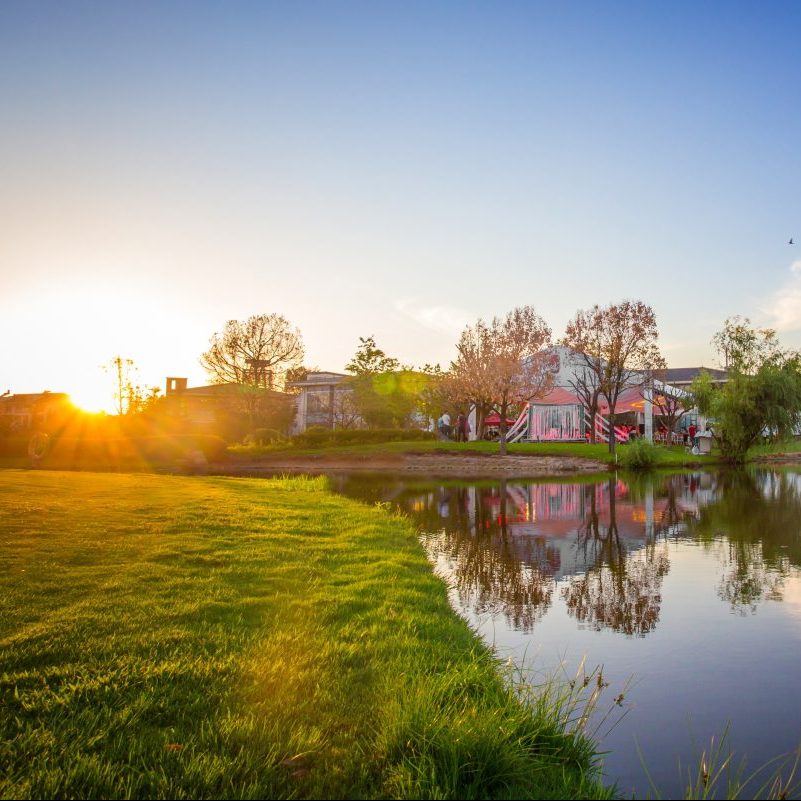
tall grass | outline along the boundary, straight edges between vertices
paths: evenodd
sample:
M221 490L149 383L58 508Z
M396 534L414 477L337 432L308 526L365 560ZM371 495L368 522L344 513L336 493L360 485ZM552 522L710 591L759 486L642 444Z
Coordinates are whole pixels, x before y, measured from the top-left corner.
M433 576L412 526L403 518L331 494L322 479L263 480L0 470L0 797L210 798L455 797L610 797L598 781L593 745L579 728L569 731L561 704L533 691L528 698L499 672L497 661L449 606L444 584Z
M733 799L752 798L780 801L789 798L796 798L801 787L801 782L796 778L801 760L801 746L793 753L778 756L749 771L746 759L735 760L735 756L730 747L728 727L720 738L711 738L709 747L703 750L692 766L685 771L679 763L679 770L684 786L683 798L689 801L704 799ZM639 754L655 798L663 798L660 788L653 783L647 765L641 753Z
M642 438L636 438L618 450L618 463L623 468L639 470L653 468L665 463L664 448L655 445Z

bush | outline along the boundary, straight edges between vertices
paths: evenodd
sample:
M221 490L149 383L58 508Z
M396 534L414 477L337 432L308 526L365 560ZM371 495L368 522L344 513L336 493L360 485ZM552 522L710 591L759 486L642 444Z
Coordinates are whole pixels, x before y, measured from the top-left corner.
M369 444L399 441L423 441L436 439L436 433L415 429L328 429L323 427L315 426L291 438L292 444L298 447L329 447L341 445Z
M26 456L28 452L28 446L31 436L31 432L27 431L22 434L18 432L0 437L0 456Z
M244 444L249 445L257 445L262 446L278 442L283 439L283 435L277 429L263 428L257 428L245 436L244 440Z
M208 461L218 461L226 458L226 443L221 437L210 435L187 436L113 437L73 437L63 436L53 441L49 452L42 462L44 466L53 467L60 466L89 469L118 469L122 467L137 467L144 468L155 465L171 465L188 459L199 450Z
M621 466L632 469L647 469L657 466L661 460L661 455L658 447L644 439L637 438L621 448L618 452L618 461Z

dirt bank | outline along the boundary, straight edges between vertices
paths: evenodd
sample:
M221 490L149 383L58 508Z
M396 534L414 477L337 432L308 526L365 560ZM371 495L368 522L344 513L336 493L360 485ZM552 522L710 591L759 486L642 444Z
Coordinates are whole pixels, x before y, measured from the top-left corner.
M384 472L447 478L470 478L491 476L514 477L552 476L574 473L592 473L606 470L605 465L593 460L574 457L553 457L520 455L468 454L437 453L433 454L397 454L365 457L326 456L245 460L209 466L209 471L217 474L248 476L282 474L328 474L362 472L369 473Z

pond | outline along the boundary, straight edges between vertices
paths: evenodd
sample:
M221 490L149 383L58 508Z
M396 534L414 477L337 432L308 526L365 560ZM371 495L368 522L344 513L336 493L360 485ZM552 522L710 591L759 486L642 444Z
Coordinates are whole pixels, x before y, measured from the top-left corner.
M801 472L754 470L647 477L618 475L604 480L440 482L361 476L332 478L335 490L369 502L387 502L406 512L417 524L430 559L449 584L452 604L504 659L510 658L535 681L555 672L571 677L585 658L588 671L600 666L609 685L598 711L612 711L599 732L607 780L617 782L623 795L653 796L648 773L663 797L680 797L701 752L728 730L729 747L753 769L799 747L801 732Z

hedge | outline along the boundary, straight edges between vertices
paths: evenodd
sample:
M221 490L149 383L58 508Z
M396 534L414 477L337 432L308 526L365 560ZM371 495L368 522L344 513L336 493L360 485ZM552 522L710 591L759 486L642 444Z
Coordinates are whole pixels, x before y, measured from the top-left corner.
M367 444L397 441L419 441L436 439L436 433L417 429L330 429L322 427L310 427L306 431L291 438L292 444L298 447L319 447L358 444Z

